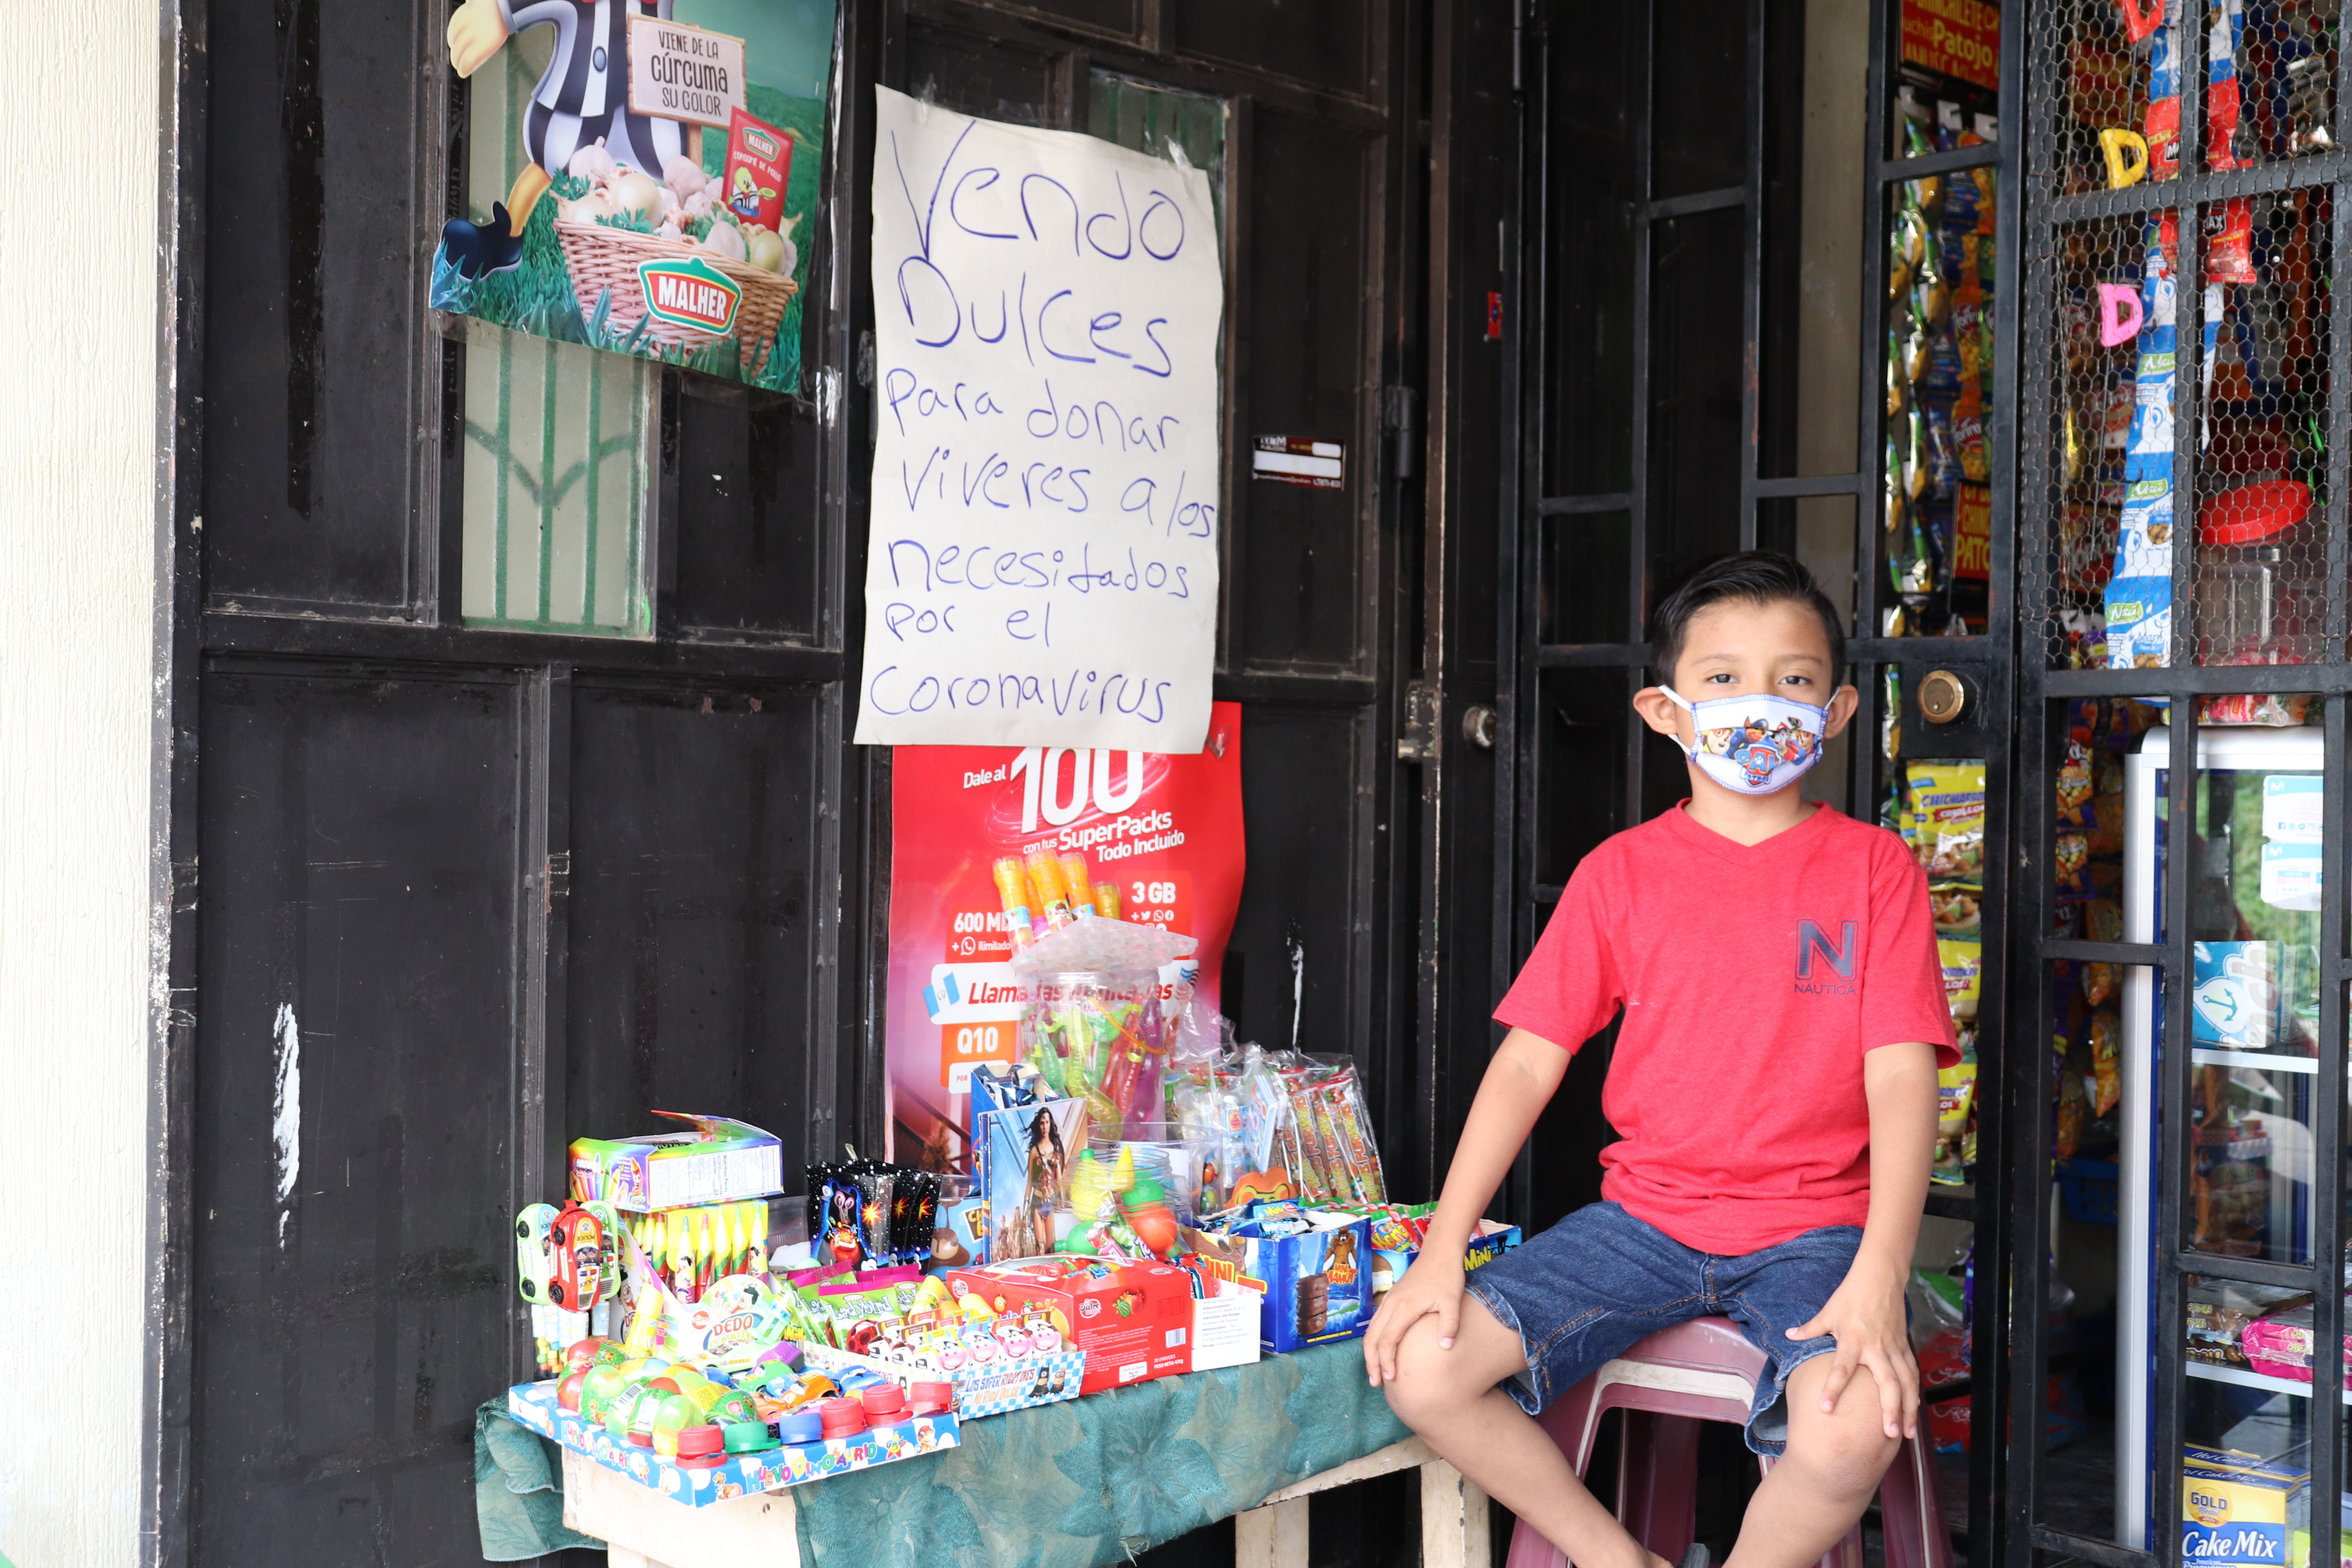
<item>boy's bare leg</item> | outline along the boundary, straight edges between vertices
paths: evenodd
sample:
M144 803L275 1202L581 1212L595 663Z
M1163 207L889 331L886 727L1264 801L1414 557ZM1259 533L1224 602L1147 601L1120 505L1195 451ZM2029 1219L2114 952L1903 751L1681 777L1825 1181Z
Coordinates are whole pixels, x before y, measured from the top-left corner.
M1454 1345L1441 1349L1439 1321L1434 1316L1422 1317L1408 1329L1397 1350L1396 1376L1383 1386L1392 1410L1444 1458L1542 1534L1580 1568L1666 1568L1663 1559L1643 1549L1583 1485L1553 1439L1496 1384L1527 1366L1518 1334L1503 1325L1475 1297L1465 1297Z
M1738 1542L1723 1568L1805 1568L1819 1562L1863 1515L1896 1449L1896 1440L1885 1436L1877 1385L1868 1367L1856 1367L1832 1414L1820 1410L1821 1391L1837 1358L1821 1354L1801 1364L1789 1379L1790 1433L1785 1454L1763 1479L1745 1515Z

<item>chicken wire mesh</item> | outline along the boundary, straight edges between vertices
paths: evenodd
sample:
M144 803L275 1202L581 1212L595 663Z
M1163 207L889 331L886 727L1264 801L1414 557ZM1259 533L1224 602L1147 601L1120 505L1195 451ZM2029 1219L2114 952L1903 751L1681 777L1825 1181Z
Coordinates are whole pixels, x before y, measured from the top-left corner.
M2173 177L2179 171L2181 88L2204 87L2203 166L2217 171L2243 168L2332 151L2338 0L2065 0L2035 8L2036 63L2059 89L2050 174L2054 194L2073 195Z
M2328 587L2325 535L2332 197L2326 186L2242 194L2246 167L2329 151L2337 13L2335 0L2066 0L2033 10L2035 57L2054 66L2036 131L2034 197L2057 208L2028 263L2039 280L2024 322L2028 412L2021 430L2026 504L2041 508L2040 552L2026 555L2029 576L2039 569L2049 662L2063 668L2306 663L2322 659ZM2135 200L2100 194L2177 181L2176 205L2158 210L2112 210ZM2178 132L2184 91L2196 94L2201 139L2184 174ZM2176 605L2175 517L2194 521L2185 600ZM2176 435L2191 436L2192 495L2177 501ZM2182 214L2196 225L2194 286L2180 287Z

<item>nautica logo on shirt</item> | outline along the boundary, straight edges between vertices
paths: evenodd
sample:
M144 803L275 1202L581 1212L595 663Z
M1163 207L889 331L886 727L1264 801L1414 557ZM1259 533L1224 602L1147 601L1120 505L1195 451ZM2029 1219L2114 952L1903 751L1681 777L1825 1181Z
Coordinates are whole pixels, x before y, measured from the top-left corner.
M1797 923L1796 991L1801 994L1853 994L1857 923L1850 921L1842 922L1840 939L1833 944L1818 922L1805 918Z

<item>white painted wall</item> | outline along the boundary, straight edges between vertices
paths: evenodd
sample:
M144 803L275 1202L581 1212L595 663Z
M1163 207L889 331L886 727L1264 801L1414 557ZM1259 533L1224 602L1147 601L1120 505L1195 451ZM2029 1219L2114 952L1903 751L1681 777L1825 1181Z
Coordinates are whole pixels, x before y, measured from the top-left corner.
M47 16L43 30L88 90L65 90L54 71L0 93L0 1394L13 1425L0 1463L0 1552L21 1568L127 1567L137 1562L148 1254L151 828L158 540L156 449L160 7L151 0L87 0Z

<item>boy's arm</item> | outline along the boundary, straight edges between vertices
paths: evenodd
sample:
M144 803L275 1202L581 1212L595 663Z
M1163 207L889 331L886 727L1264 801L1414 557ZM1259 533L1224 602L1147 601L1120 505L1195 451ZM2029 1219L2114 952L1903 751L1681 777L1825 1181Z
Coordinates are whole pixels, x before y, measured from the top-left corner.
M1792 1341L1830 1333L1838 1341L1834 1363L1822 1393L1822 1410L1831 1413L1857 1365L1869 1367L1877 1384L1885 1436L1916 1436L1919 1388L1917 1370L1908 1340L1905 1297L1931 1167L1937 1121L1937 1079L1935 1047L1920 1042L1874 1047L1864 1056L1864 1084L1870 1115L1871 1195L1863 1240L1846 1278L1815 1318L1787 1331Z
M1419 1253L1403 1278L1386 1293L1363 1343L1370 1383L1374 1386L1395 1377L1397 1348L1408 1328L1424 1315L1437 1316L1441 1346L1450 1349L1459 1326L1464 1282L1463 1259L1480 1217L1566 1072L1570 1052L1524 1029L1513 1027L1492 1058L1473 1103Z

